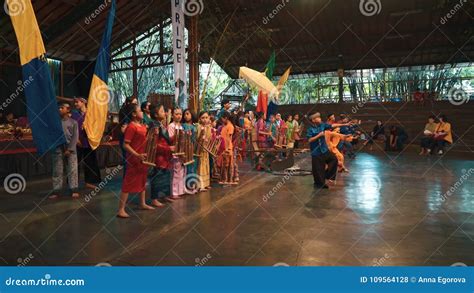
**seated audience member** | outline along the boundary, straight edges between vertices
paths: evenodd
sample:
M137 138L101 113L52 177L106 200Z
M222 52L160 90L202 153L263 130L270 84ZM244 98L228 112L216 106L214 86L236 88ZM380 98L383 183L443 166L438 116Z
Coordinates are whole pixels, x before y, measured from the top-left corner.
M26 116L22 116L18 118L16 122L16 126L19 127L25 128L29 127L29 123L27 118Z
M5 124L10 124L8 125L15 126L16 124L16 120L14 114L10 112L11 113L8 113L5 117Z
M377 120L377 122L369 136L368 137L366 142L365 140L364 146L368 144L370 145L370 150L374 149L373 148L374 139L375 140L380 139L384 139L385 137L385 127L382 121L381 120Z
M423 136L420 143L421 149L420 155L425 155L431 152L431 148L434 142L434 134L438 125L435 120L436 120L435 116L431 115L429 117L424 129Z
M424 101L422 100L424 100L424 96L423 92L420 91L420 88L417 88L415 92L413 94L413 101L416 103L420 103L421 105Z
M385 150L388 151L402 151L403 147L403 146L406 142L408 138L408 136L405 131L402 127L394 125L390 127L390 131L386 141L386 145Z
M452 144L453 140L452 138L451 125L448 121L446 116L444 115L440 115L439 118L439 124L438 124L434 133L434 140L431 148L432 152L436 147L440 156L444 153L444 149L447 143L448 144Z
M423 97L421 101L421 104L424 105L426 101L428 101L430 99L431 93L426 87L423 93Z

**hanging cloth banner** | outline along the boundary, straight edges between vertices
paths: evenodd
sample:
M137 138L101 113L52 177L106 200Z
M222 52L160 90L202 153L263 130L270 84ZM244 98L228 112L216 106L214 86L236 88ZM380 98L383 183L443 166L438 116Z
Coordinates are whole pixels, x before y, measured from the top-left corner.
M84 128L87 134L88 140L91 147L94 151L100 145L106 125L108 113L108 107L111 97L110 90L107 84L110 65L110 49L112 32L116 11L116 1L112 0L112 4L109 12L98 55L96 61L94 73L90 89L88 101L88 107L84 123Z
M171 6L173 38L173 56L174 64L175 98L175 104L182 108L187 108L187 89L186 66L185 40L184 36L185 22L183 9L185 0L171 0Z
M5 10L10 16L15 33L18 41L19 53L23 78L22 86L25 92L26 100L26 105L28 120L32 130L33 140L39 154L41 155L66 143L56 101L56 96L51 78L50 70L45 57L46 52L31 0L23 1L7 0L4 5Z

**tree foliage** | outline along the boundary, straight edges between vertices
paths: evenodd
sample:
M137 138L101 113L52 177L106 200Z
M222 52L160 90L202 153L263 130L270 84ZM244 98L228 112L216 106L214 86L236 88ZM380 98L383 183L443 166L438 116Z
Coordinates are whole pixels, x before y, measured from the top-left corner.
M380 101L405 100L410 98L413 92L418 89L434 93L440 98L445 97L452 88L460 88L470 95L474 92L474 67L469 64L464 64L448 65L420 66L405 68L389 68L345 71L343 90L344 101L351 102L358 102L367 100ZM338 77L336 72L318 74L304 78L290 77L280 97L280 104L325 103L333 103L339 101ZM211 64L200 64L200 87L201 95L204 99L201 103L202 108L207 110L218 108L220 102L219 95L232 81L220 66L211 60ZM141 69L137 70L138 80L138 99L143 102L150 93L157 93L174 94L174 87L173 64L164 66ZM132 95L133 91L133 77L132 70L114 72L110 74L109 85L121 98ZM160 34L156 32L136 44L137 56L160 52ZM164 52L172 52L172 30L170 25L163 29ZM128 49L114 58L130 57L133 49ZM138 63L143 64L159 57L154 57L147 59L140 57ZM164 62L172 62L173 54L164 54ZM251 89L252 99L254 102L258 93L257 89ZM276 85L278 77L273 78ZM187 31L184 37L187 41ZM202 92L205 87L204 95Z

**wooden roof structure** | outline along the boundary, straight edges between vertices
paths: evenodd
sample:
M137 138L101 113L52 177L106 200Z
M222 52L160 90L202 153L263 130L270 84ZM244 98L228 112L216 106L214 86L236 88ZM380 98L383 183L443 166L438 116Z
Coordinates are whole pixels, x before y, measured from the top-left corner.
M204 21L200 21L200 32L210 34L209 38L216 39L221 34L228 19L232 19L220 45L215 59L223 69L235 78L238 74L238 68L243 65L262 71L273 49L276 53L276 62L275 75L280 75L291 65L293 74L303 74L332 71L336 71L341 66L346 69L379 68L431 64L470 62L474 59L474 1L424 0L373 0L379 8L373 16L365 16L358 5L368 0L280 0L276 1L264 0L241 1L215 1L212 6L205 6ZM201 44L205 52L209 52L216 43Z
M64 60L92 60L96 57L102 36L110 4L109 0L32 0L33 5L47 51L49 57ZM170 6L168 1L138 0L118 0L112 38L112 48L116 48L151 30L168 18ZM8 15L1 10L0 17L0 48L13 50L17 48L16 37Z
M474 5L472 1L456 0L242 0L194 0L203 4L203 10L199 17L200 61L208 61L211 57L232 77L237 77L239 66L246 66L262 71L272 51L276 51L276 62L275 75L281 75L287 67L292 66L292 74L310 74L320 72L335 71L339 68L352 69L392 67L433 64L472 62L474 55ZM107 14L98 9L109 0L32 0L50 57L66 60L91 60L95 58L103 30ZM146 32L151 31L170 16L170 0L117 0L117 16L113 31L113 48L117 48ZM0 15L0 49L15 50L17 46L15 36L9 18L4 12ZM359 5L364 2L376 3L375 11L369 11L368 7Z

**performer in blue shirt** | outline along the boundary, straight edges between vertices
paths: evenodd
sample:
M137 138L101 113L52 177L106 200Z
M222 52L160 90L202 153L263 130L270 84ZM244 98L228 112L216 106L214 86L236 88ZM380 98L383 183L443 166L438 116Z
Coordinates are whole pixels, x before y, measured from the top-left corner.
M315 113L308 117L313 124L307 129L307 136L311 151L312 161L312 169L314 181L314 186L317 188L326 189L330 188L325 183L326 179L334 181L336 178L338 163L336 156L331 152L329 150L326 142L325 131L337 127L346 126L350 124L334 124L330 125L322 122L320 113ZM325 169L327 163L328 168Z
M340 133L344 135L350 135L353 137L352 141L342 140L340 142L338 146L338 148L341 152L345 151L349 158L355 158L356 156L354 152L354 145L357 144L357 141L360 134L360 131L358 130L360 126L360 121L353 120L352 125L348 125L340 127ZM345 116L341 115L342 120L341 118L340 122L346 124L350 122L349 117L344 115Z
M223 99L221 103L222 108L219 110L216 116L217 121L220 121L221 118L225 112L229 112L230 113L231 104L229 100L227 99Z

